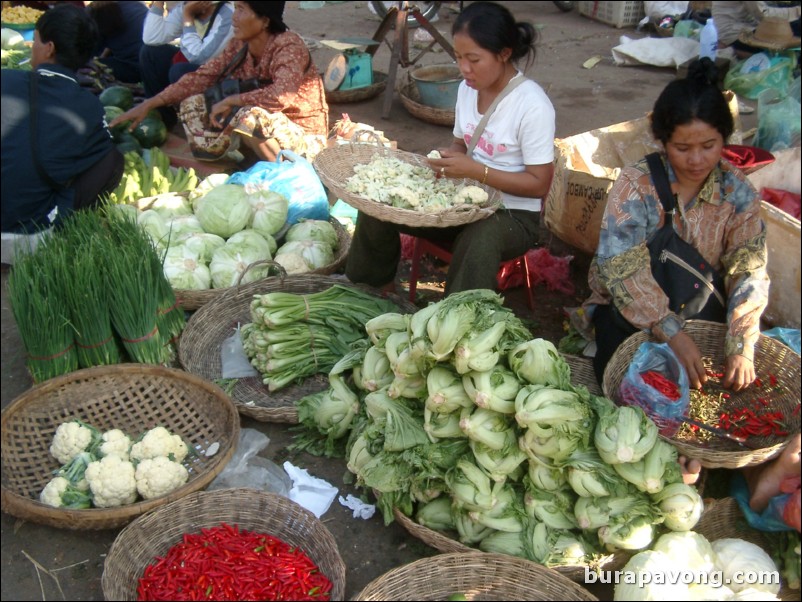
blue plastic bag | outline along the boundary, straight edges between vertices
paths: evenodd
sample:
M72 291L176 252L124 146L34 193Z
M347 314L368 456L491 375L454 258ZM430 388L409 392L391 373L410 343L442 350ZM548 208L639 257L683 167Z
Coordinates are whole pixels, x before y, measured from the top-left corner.
M794 529L783 521L783 510L792 494L780 494L771 498L767 507L760 513L753 511L749 505L750 493L744 476L740 473L734 473L731 482L731 494L736 500L744 516L751 527L763 531L775 532L788 531Z
M798 354L800 353L800 330L780 327L775 327L775 328L762 332L763 335L771 337L781 342L786 345Z
M690 400L690 388L687 373L670 347L665 343L645 342L639 346L621 383L619 390L619 402L624 405L641 407L659 428L662 435L669 437L673 436L682 424L681 419L686 414ZM650 371L658 372L678 385L680 396L678 400L672 400L644 381L642 375Z
M293 225L302 219L329 220L329 205L326 191L313 166L304 158L289 150L281 150L276 162L258 162L246 171L233 174L226 183L243 185L248 193L260 190L269 190L283 195L288 201L288 212L287 225Z

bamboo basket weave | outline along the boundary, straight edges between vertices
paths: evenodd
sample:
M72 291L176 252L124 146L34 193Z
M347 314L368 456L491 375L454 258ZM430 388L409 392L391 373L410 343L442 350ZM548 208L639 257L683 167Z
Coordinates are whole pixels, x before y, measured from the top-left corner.
M597 381L593 367L593 363L591 358L569 354L562 354L571 369L571 380L572 384L584 385L592 395L603 396L603 392Z
M223 296L205 305L190 318L179 342L179 360L184 369L208 380L214 381L222 378L221 346L237 327L251 322L250 304L254 296L275 292L284 292L298 294L314 293L326 290L336 284L356 288L380 297L380 292L372 288L350 284L346 281L329 276L303 274L265 279L233 289ZM328 377L322 373L306 378L302 384L290 385L271 394L258 376L237 379L231 391L231 395L238 412L262 422L297 423L298 417L295 402L305 396L328 388ZM418 307L398 297L390 297L402 313L413 313Z
M313 164L320 178L329 190L351 206L379 220L415 227L446 227L462 225L490 217L501 205L502 199L500 191L470 179L457 180L458 185L473 185L484 189L489 195L488 201L480 205L460 205L435 213L426 213L395 207L349 192L346 187L346 181L355 174L354 167L361 164L367 164L379 153L416 165L429 167L425 157L404 151L388 149L385 145L363 142L356 142L352 139L351 143L339 145L322 150L316 157Z
M773 556L773 547L771 543L772 534L767 533L751 528L746 521L736 500L731 497L717 499L705 499L705 510L693 531L701 534L710 542L726 538L737 538L745 540L759 546L771 556ZM800 601L799 590L791 590L783 579L781 582L781 588L777 598L786 601Z
M325 91L326 99L329 104L340 104L365 101L373 98L385 90L388 77L386 73L380 72L374 70L372 75L373 83L367 86L353 89Z
M205 487L222 471L234 452L239 436L239 416L229 397L216 385L180 370L141 364L122 364L79 370L47 381L30 389L12 402L2 413L2 510L19 518L53 527L77 530L119 528L141 514ZM39 494L61 465L48 452L58 424L77 418L102 430L118 428L133 437L156 426L162 426L184 438L191 450L183 464L189 469L189 480L185 485L164 496L115 508L95 508L76 510L52 507L39 502ZM208 457L204 454L214 442L219 444L219 452Z
M445 534L419 524L395 507L394 512L395 519L412 535L428 545L444 553L455 553L478 552L477 548L472 548ZM557 566L550 569L561 575L565 578L575 582L584 583L585 577L585 570L588 566L593 570L616 570L624 566L630 557L630 553L618 552L614 554L608 554L599 558L591 565L575 565ZM514 559L518 557L504 555L505 558Z
M303 550L332 583L330 600L343 600L345 591L345 567L332 534L312 513L283 496L253 489L226 489L197 493L162 507L139 518L122 530L113 543L106 558L101 583L106 600L136 600L138 581L147 566L159 556L164 556L171 547L180 542L186 533L199 533L201 529L210 529L225 523L245 530L269 534Z
M800 414L794 411L802 394L800 380L800 356L779 341L761 334L755 349L754 363L757 376L767 381L769 373L776 376L783 390L771 394L772 410L781 410L785 417L787 431L792 434L800 430ZM746 449L727 439L715 436L706 441L683 440L677 437L667 438L660 436L676 446L680 454L699 459L702 466L710 468L736 468L763 463L779 454L788 439L783 437L750 437L749 442L759 449ZM687 322L683 330L693 339L701 352L706 365L715 367L724 365L724 353L723 344L727 328L724 324L697 320ZM639 346L644 342L651 340L650 336L641 332L631 336L615 351L605 371L603 386L605 396L617 402L620 385ZM753 407L757 399L765 395L762 389L751 386L740 392L731 392L728 401L729 407Z
M451 594L460 593L468 600L544 600L570 600L575 601L598 600L589 591L564 577L542 566L530 561L501 554L489 553L450 553L422 559L391 570L368 584L354 600L447 600Z
M336 218L332 217L329 220L337 233L338 241L334 259L332 263L307 273L312 274L329 275L335 273L344 265L350 246L351 238L348 232ZM175 292L178 302L185 311L194 311L211 301L220 297L234 287L200 290L176 289ZM246 272L255 265L251 264L246 268Z
M442 109L425 105L420 102L420 95L413 81L408 76L406 82L399 87L399 94L402 104L409 113L415 117L428 123L453 128L455 121L455 110Z

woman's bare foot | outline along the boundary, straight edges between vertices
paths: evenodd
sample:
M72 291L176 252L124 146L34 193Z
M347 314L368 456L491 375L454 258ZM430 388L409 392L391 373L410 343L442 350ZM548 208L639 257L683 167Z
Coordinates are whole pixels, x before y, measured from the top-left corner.
M768 505L771 498L781 493L781 484L786 477L799 476L800 472L800 459L801 437L798 433L791 439L782 452L777 458L748 472L746 478L751 492L750 503L750 508L757 512L762 512Z
M689 460L684 456L679 456L678 458L684 483L688 485L692 485L696 484L700 476L702 466L698 460L694 459Z

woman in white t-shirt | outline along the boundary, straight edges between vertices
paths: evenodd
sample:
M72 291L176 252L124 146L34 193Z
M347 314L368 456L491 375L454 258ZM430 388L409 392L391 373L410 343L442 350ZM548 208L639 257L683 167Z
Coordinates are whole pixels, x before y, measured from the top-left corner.
M448 148L440 149L441 159L429 159L432 168L445 177L475 179L503 192L504 207L489 218L463 226L448 228L410 228L378 220L360 212L346 265L346 274L350 280L393 291L396 271L401 252L399 231L425 238L450 247L453 254L446 280L445 294L479 288L496 289L496 273L501 262L521 255L538 243L541 200L547 194L553 173L555 118L553 106L544 91L536 82L527 79L515 65L522 59L534 60L537 33L532 24L516 21L508 9L494 2L473 2L458 16L452 28L453 41L457 62L464 79L459 88L455 112L454 139ZM501 99L491 115L471 155L467 153L472 136L484 114L513 78L525 79Z

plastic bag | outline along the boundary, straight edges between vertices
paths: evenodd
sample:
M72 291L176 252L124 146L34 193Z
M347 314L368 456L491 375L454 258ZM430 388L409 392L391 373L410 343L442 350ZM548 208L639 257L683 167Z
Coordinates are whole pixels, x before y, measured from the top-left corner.
M690 400L690 388L687 373L667 343L644 342L637 350L619 388L619 402L623 405L640 407L653 420L660 430L660 434L667 437L674 436L682 423L681 419L686 413ZM644 381L643 374L653 370L678 385L680 397L676 400L672 400Z
M280 194L287 198L289 206L287 224L293 225L301 219L329 220L329 206L327 193L311 163L290 150L281 150L276 162L258 162L246 171L233 174L226 183L231 184L238 184L245 187L246 192L251 193L261 190L269 190Z
M224 340L221 346L221 377L225 379L230 378L243 378L259 376L258 372L251 364L244 350L239 325L238 325L233 334Z
M526 255L530 270L530 276L533 287L544 282L549 291L556 291L570 295L574 293L575 289L570 276L570 264L574 256L554 257L545 246L527 250ZM499 290L507 290L525 285L525 274L524 267L519 257L502 263L497 274L497 286Z
M292 485L292 481L282 468L265 458L256 455L268 447L270 438L255 429L243 428L240 432L240 437L236 451L227 465L208 487L208 490L244 487L257 489L274 493L288 497Z
M761 199L789 214L797 219L802 218L802 195L779 189L771 188L763 188L761 191Z
M774 338L785 344L798 354L800 353L800 329L793 329L781 327L777 327L763 332L761 334Z
M786 94L792 81L793 63L790 58L781 56L769 57L764 53L757 53L744 61L738 62L731 66L724 80L724 88L732 91L739 95L754 100L758 99L761 93L767 90L774 90L781 94Z
M792 494L780 494L773 497L766 508L760 513L755 512L749 505L750 493L745 479L741 473L736 473L732 475L731 486L731 494L736 500L745 518L750 526L761 531L776 532L792 530L793 527L786 523L783 517L784 508L792 498Z
M758 98L758 123L757 132L754 139L754 145L772 152L800 145L802 111L798 100L784 91L770 89L761 92Z

